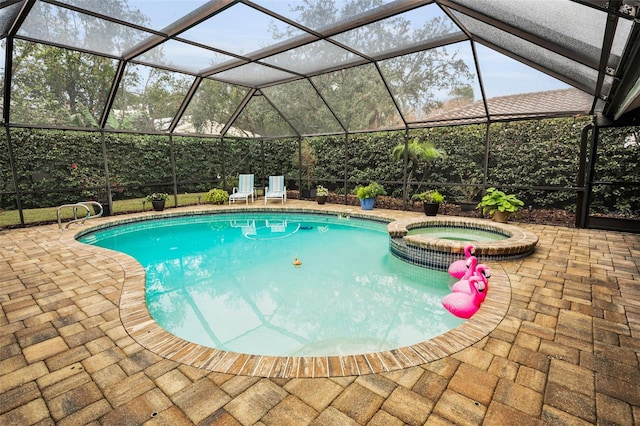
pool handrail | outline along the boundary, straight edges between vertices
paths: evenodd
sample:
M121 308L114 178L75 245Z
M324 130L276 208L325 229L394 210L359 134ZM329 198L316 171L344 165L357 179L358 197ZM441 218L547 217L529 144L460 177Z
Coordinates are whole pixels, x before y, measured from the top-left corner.
M97 218L102 216L104 211L103 205L96 201L84 201L71 204L65 204L58 207L56 211L58 226L60 231L63 231L62 226L60 214L60 211L65 208L73 208L74 215L74 219L65 225L65 229L68 229L71 224L78 223L84 223L87 219ZM88 205L98 206L100 208L100 212L97 214L92 216ZM78 218L77 212L80 207L86 209L87 213L84 217Z

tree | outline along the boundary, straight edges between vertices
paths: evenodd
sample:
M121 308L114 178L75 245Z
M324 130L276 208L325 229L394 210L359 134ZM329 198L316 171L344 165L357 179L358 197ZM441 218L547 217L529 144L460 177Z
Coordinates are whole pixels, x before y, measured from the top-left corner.
M385 60L377 63L340 70L311 77L311 81L347 130L352 131L399 127L403 125L400 112L411 121L421 120L432 111L442 106L438 99L444 93L455 93L455 97L473 97L473 90L470 83L474 76L454 48L447 46L422 51ZM437 16L429 20L420 28L415 28L407 17L399 15L332 36L337 42L373 57L389 52L400 46L410 47L458 30L450 20L442 16ZM343 3L332 0L317 2L305 0L290 8L297 20L306 27L316 29L326 27L327 23L334 23L384 6L385 2L378 0L348 0ZM351 53L327 42L315 42L287 53L287 62L306 63L310 57L319 62L320 66L330 69L353 60ZM294 28L280 32L275 26L272 30L274 40L289 39L294 36ZM313 121L318 118L311 110L307 116L306 121ZM387 86L396 100L394 104Z
M168 128L185 96L193 79L189 76L156 68L129 64L121 84L110 115L108 124L112 123L111 119L115 116L117 123L131 123L133 129L145 131L164 130Z
M141 32L121 25L112 25L102 19L38 1L30 13L28 20L20 30L33 40L53 41L68 48L57 47L29 41L15 40L13 54L11 97L11 121L33 124L56 124L87 127L96 127L105 107L107 98L117 67L117 60L72 50L74 48L98 51L104 53L121 52L133 43L140 41ZM138 11L130 8L125 0L103 0L95 4L97 11L111 16L115 13L122 17L144 25L149 20Z
M115 73L115 61L102 57L30 42L16 41L14 51L11 114L12 122L40 124L52 124L75 125L89 127L97 127L98 120L104 108L111 83Z
M432 144L428 142L420 142L417 137L406 144L400 144L395 147L392 152L392 156L395 161L400 161L404 159L406 151L408 157L410 166L407 182L411 183L415 174L419 172L422 162L422 174L418 182L415 192L419 192L421 186L430 172L432 163L435 160L445 158L446 155L444 151L437 148Z
M200 84L184 115L182 121L191 124L196 133L211 134L219 134L224 126L237 108L248 91L248 89L222 82L207 79L203 79ZM232 136L240 136L235 134L231 131Z

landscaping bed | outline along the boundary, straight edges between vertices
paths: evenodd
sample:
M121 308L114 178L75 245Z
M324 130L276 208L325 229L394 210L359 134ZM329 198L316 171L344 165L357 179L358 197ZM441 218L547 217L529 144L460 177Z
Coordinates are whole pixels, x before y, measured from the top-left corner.
M575 227L575 213L568 211L559 209L541 208L540 209L532 208L530 212L528 209L522 209L517 214L510 216L509 222L515 222L541 224L568 227L572 228ZM440 206L439 215L448 215L479 218L483 217L480 210L462 211L459 205L447 203ZM398 210L403 210L403 204L401 199L388 196L378 196L376 199L376 207L380 208ZM414 203L408 202L407 206L404 210L408 211L423 212L422 204L418 202ZM330 194L327 203L343 204L344 200L344 195ZM347 195L347 204L357 206L359 206L359 199L353 195ZM289 198L298 198L297 191L289 191Z

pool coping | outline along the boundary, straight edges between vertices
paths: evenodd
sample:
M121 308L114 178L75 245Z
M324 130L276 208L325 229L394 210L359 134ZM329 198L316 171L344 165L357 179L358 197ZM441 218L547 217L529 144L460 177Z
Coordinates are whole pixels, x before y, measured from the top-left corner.
M144 303L146 275L142 265L129 255L111 250L78 242L76 237L89 231L120 223L128 223L155 218L236 212L272 212L335 214L393 223L394 218L390 211L365 213L341 206L324 205L322 209L293 207L252 207L219 208L215 206L200 206L196 209L176 209L172 211L140 213L123 218L113 217L104 218L97 224L86 223L83 229L61 233L60 242L80 246L89 253L99 256L107 255L119 264L124 273L119 305L121 321L127 333L142 346L161 357L192 366L212 371L237 375L278 378L306 378L355 376L399 370L434 361L460 351L481 340L497 327L507 313L511 298L511 289L508 276L500 264L489 263L491 270L490 291L477 313L470 319L453 329L427 341L392 350L354 355L332 356L267 356L236 353L208 347L184 340L166 331L155 322Z
M464 247L470 242L442 239L423 234L407 235L408 231L415 228L431 226L440 226L467 227L471 224L478 229L490 231L502 234L509 237L503 240L487 241L473 241L476 256L501 256L513 254L530 254L534 249L538 241L537 235L512 225L494 222L490 220L451 216L439 217L425 217L397 220L388 224L387 228L391 238L402 238L407 245L428 249L435 249L457 254L464 255Z

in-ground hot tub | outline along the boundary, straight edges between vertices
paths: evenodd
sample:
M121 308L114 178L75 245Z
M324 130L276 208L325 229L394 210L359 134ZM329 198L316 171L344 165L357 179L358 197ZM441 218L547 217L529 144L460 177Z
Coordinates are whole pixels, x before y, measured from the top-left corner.
M537 235L513 225L498 223L488 220L449 216L445 217L426 217L395 221L388 224L388 230L390 237L390 250L393 255L410 263L442 270L446 270L451 263L464 257L464 247L471 243L475 248L475 255L480 262L508 260L527 256L534 252L538 239ZM421 232L417 230L426 228L456 229L451 238L441 232ZM495 234L496 238L486 238L484 234ZM469 239L464 237L465 230L468 230ZM482 238L473 236L483 234Z

